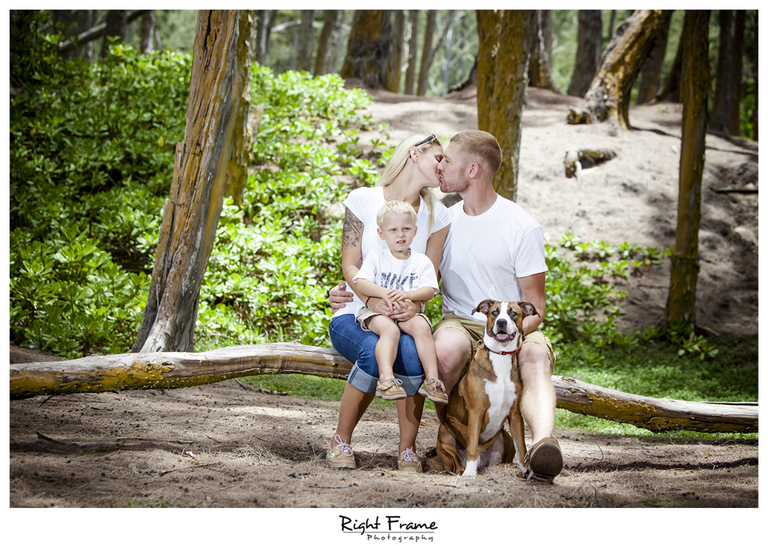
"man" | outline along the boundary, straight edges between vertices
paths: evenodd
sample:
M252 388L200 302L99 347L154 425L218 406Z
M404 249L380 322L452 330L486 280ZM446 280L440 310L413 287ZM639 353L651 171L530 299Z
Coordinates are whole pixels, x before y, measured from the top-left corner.
M501 163L501 150L495 137L483 131L463 131L453 136L436 168L442 192L458 193L464 200L451 207L452 223L445 245L439 271L442 280L443 317L434 328L439 373L448 394L457 383L463 370L473 357L477 341L482 340L486 317L471 315L477 304L487 298L503 301L528 301L534 305L540 315L526 317L524 323L525 341L518 356L522 385L521 410L531 432L533 444L529 450L527 464L535 478L550 481L562 471L562 457L558 442L553 437L556 396L551 380L555 357L550 343L539 328L546 311L545 294L546 266L542 227L516 203L497 195L491 182ZM343 302L344 293L335 288L331 293L332 306ZM438 418L444 417L444 407L437 407Z

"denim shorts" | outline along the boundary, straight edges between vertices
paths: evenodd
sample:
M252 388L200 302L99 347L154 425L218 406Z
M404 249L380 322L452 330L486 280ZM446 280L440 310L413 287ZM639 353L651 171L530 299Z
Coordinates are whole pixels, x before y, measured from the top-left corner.
M379 376L378 366L375 355L375 348L379 336L369 331L364 331L356 321L354 314L346 314L332 318L329 325L329 330L331 342L336 351L353 363L352 369L348 377L349 384L361 391L367 393L374 393ZM394 365L394 376L403 382L402 386L408 396L415 396L424 379L423 371L413 338L407 334L401 332L397 355Z

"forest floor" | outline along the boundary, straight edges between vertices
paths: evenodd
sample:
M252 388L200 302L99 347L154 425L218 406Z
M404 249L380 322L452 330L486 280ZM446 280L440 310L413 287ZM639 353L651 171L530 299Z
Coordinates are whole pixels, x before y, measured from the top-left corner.
M299 507L404 509L414 507L758 507L758 441L606 435L570 429L555 430L564 452L565 469L552 485L522 479L516 466L496 466L472 479L433 473L406 475L396 471L397 424L394 408L368 410L357 429L354 441L359 470L335 472L326 466L325 455L338 415L338 403L276 395L245 389L233 381L168 391L157 390L41 397L10 402L10 507ZM523 123L518 202L542 223L551 243L567 232L617 245L625 241L662 248L674 246L682 107L672 104L632 107L629 117L634 129L626 133L610 124L567 126L568 105L582 101L530 88ZM714 335L757 334L758 290L757 264L758 200L756 193L717 193L717 188L757 188L757 146L754 142L708 135L703 186L697 321ZM388 135L375 131L365 136L395 142L414 132L449 137L459 130L476 128L476 97L469 90L441 99L426 99L376 92L370 111L376 123L387 122ZM662 317L670 279L667 260L624 282L628 294L622 326L629 329L653 325ZM564 176L563 159L567 150L586 147L614 149L617 158L570 179ZM420 455L436 444L437 420L429 410L423 420L416 450ZM48 357L13 347L10 361L39 361ZM441 522L443 539L456 524L446 516ZM340 510L327 517L336 529ZM269 516L253 515L267 529Z

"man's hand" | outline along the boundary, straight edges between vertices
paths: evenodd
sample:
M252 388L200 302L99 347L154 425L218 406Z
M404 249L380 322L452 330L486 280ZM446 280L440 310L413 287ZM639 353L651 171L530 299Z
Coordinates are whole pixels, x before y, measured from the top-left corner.
M329 292L328 296L330 305L334 313L339 310L345 307L346 303L353 301L354 293L347 291L347 289L345 281L340 281L337 286L334 286Z

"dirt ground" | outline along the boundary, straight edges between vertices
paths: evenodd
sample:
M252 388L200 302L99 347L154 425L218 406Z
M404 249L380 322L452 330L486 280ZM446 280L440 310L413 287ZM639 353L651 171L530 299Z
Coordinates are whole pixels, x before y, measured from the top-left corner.
M136 391L44 397L9 402L9 495L11 507L322 507L326 508L605 507L758 507L758 441L696 440L604 435L572 430L556 430L564 453L565 470L551 485L521 479L517 466L494 466L474 479L431 473L405 475L397 472L396 450L398 433L394 408L367 411L353 439L360 469L334 472L325 465L325 453L337 419L338 404L246 390L232 380L218 384L167 391ZM679 105L633 107L629 118L636 129L626 134L609 124L572 126L566 125L567 106L581 101L530 88L523 123L519 202L540 221L552 243L568 232L617 245L625 241L662 248L674 246L681 109ZM715 333L757 334L757 194L713 192L720 187L757 188L757 144L709 135L703 184L698 321ZM448 137L458 130L477 127L475 98L471 90L462 95L439 99L410 99L379 92L370 111L375 121L388 123L388 134L373 132L364 136L395 142L414 131ZM654 324L661 318L670 278L666 262L628 280L624 288L629 293L623 325L630 329ZM616 160L582 172L578 179L565 179L563 161L566 150L582 147L606 147L617 151ZM419 455L435 445L437 422L433 412L426 412L417 445ZM12 348L11 362L44 360L44 355Z

